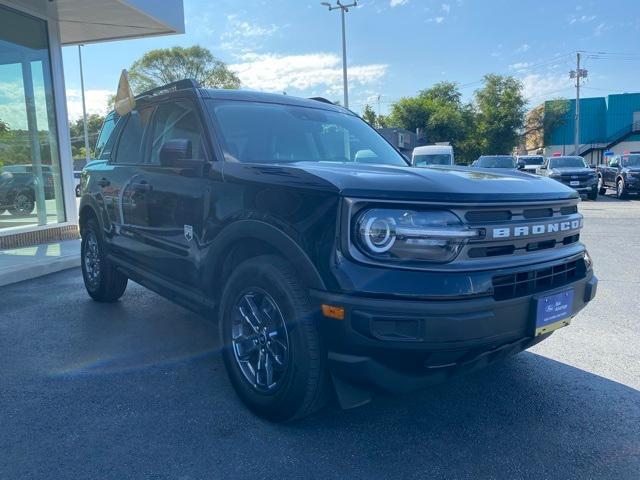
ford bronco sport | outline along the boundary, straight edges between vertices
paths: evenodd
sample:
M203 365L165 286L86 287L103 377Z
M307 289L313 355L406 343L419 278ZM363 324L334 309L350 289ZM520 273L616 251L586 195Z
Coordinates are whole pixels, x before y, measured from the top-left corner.
M130 279L218 321L225 365L234 389L251 410L276 422L299 418L320 408L333 391L344 408L367 402L372 391L405 392L487 364L530 347L568 323L595 295L597 282L589 256L579 240L582 223L577 192L557 182L520 173L458 167L411 168L402 155L352 112L323 100L238 91L202 89L188 80L140 94L134 110L122 117L110 113L101 132L99 159L89 164L83 172L80 220L82 239L82 272L89 295L99 302L113 302L122 296Z

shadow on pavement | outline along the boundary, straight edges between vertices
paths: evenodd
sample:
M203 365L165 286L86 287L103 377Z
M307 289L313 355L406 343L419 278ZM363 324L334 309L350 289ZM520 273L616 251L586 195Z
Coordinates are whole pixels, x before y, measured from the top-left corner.
M212 478L562 478L600 478L637 479L640 468L640 391L529 351L487 369L410 396L377 398L367 406L344 412L333 405L310 418L289 425L273 425L253 416L241 405L230 386L219 357L216 329L211 323L133 284L119 304L101 305L88 300L75 270L0 289L4 304L0 311L0 478L172 478L189 479Z

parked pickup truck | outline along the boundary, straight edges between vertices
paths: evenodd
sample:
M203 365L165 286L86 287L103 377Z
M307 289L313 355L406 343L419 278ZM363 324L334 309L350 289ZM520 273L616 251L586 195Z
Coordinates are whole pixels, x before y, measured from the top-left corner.
M558 182L518 172L455 167L415 168L371 127L348 110L327 101L237 90L205 90L193 82L184 81L138 95L134 110L118 119L108 115L99 160L88 164L83 171L80 213L82 273L88 294L98 302L116 302L125 292L128 278L218 322L224 364L236 393L253 412L277 422L299 418L321 408L334 390L343 408L367 403L373 391L406 392L485 365L531 347L565 325L595 297L597 282L590 258L579 237L583 224L576 191Z
M574 189L581 195L587 196L591 200L597 200L598 192L596 172L587 165L583 157L579 156L553 156L548 158L544 164L538 170L539 174L555 180Z
M640 154L626 154L624 155L617 155L610 158L608 165L604 165L597 167L598 183L599 194L604 195L609 187L615 189L617 198L624 198L630 193L640 193Z

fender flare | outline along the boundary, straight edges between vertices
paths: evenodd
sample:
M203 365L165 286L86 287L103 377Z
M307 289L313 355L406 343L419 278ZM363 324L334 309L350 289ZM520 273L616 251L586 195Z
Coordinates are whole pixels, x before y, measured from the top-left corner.
M101 210L96 199L92 195L84 194L81 199L79 209L79 215L78 220L80 229L81 229L83 221L89 211L91 211L99 223L100 228L104 231L104 220L101 214Z
M220 278L220 274L230 251L238 242L249 239L265 244L280 254L291 263L306 287L321 290L326 290L324 281L304 250L293 238L278 227L260 220L239 220L228 225L219 233L211 244L210 249L203 273L204 279L210 287L209 293L215 295L217 287L221 288L221 283L224 279Z

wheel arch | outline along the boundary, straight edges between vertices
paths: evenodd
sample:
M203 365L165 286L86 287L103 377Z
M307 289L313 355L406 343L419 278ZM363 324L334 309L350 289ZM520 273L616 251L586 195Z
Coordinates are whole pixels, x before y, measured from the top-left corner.
M291 264L306 287L325 290L324 281L304 250L292 237L279 228L263 221L255 220L239 220L225 228L211 245L210 250L203 273L208 295L218 298L226 281L234 268L247 259L262 255L272 254L281 256Z

